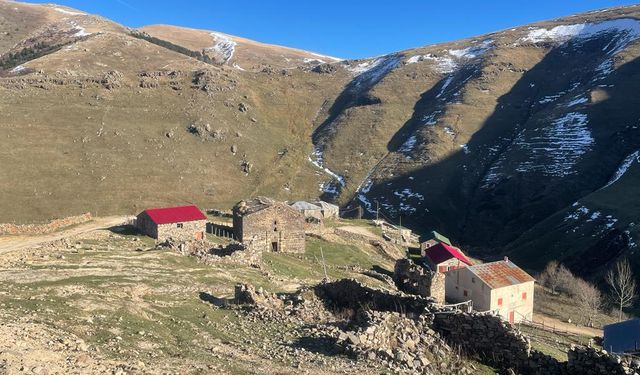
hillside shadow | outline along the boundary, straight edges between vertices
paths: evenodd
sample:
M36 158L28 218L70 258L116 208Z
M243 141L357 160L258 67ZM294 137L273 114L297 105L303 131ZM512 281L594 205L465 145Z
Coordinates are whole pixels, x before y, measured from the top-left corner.
M373 68L357 75L349 82L338 96L329 109L327 118L315 129L312 135L312 140L314 145L318 145L323 137L327 136L326 131L335 120L348 109L354 107L377 104L382 103L380 99L371 94L372 88L378 83L392 70L398 65L400 58L398 55L393 54L381 57L380 63Z
M424 194L424 202L417 202L417 212L410 218L403 217L403 225L416 228L420 226L440 230L458 239L463 245L480 250L497 251L541 220L574 202L576 198L598 189L607 182L622 160L640 144L640 134L626 125L640 118L640 106L634 90L639 80L640 59L633 60L623 65L603 79L598 79L597 67L605 61L603 51L613 41L610 34L606 37L591 39L581 44L581 49L571 42L553 49L539 62L523 74L507 93L499 97L492 113L472 136L466 145L467 152L460 148L443 159L420 168L414 172L395 177L372 187L368 196L369 200L383 199L397 208L402 201L388 192L406 189ZM522 168L531 160L549 166L554 160L550 154L533 151L522 145L523 140L535 141L541 129L545 129L559 114L554 112L577 95L593 96L592 90L602 91L605 98L588 106L580 105L562 110L560 116L572 111L588 114L589 128L595 143L575 161L570 175L553 176L534 170L526 171ZM423 121L425 116L441 107L436 92L441 92L443 81L424 93L414 107L414 115L387 144L390 151L397 151L409 136L425 125ZM563 95L553 99L545 97L559 93ZM611 91L607 86L613 84L617 88ZM434 140L428 137L422 141L429 142Z

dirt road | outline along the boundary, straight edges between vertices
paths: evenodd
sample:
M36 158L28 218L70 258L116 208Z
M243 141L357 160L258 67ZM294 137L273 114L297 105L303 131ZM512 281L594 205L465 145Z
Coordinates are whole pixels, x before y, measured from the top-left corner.
M78 225L68 229L46 234L34 236L8 236L0 237L0 255L10 252L20 250L37 247L41 244L59 240L81 234L93 231L123 224L131 217L127 216L113 216L111 217L101 217L95 218L89 222Z
M546 326L553 327L558 330L563 331L567 331L575 334L589 336L603 336L603 331L600 329L593 328L581 326L577 326L576 324L564 322L555 318L554 318L539 314L534 314L533 321L536 323L544 324Z

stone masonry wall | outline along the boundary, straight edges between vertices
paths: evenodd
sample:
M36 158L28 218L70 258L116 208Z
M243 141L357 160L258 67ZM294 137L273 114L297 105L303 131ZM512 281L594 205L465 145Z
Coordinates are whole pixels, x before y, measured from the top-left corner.
M300 253L305 252L305 220L303 215L298 211L282 203L277 203L272 206L253 213L248 214L241 217L234 217L234 229L237 239L243 242L252 242L253 246L262 247L264 251L273 251L273 243L277 243L277 251L285 252Z
M198 233L204 233L206 228L206 220L183 222L181 228L179 228L177 223L158 225L158 230L157 237L158 241L164 241L170 238L179 241L184 241L195 240Z
M393 279L397 287L401 290L406 293L418 295L425 297L433 297L437 303L445 304L445 278L444 274L426 270L422 267L415 264L412 260L404 258L397 260L394 269Z

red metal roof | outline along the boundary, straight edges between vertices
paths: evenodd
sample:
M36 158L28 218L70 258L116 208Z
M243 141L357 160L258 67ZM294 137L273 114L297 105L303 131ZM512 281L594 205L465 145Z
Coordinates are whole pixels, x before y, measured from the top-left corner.
M205 220L206 216L194 205L184 206L164 208L156 208L148 209L144 211L151 219L155 224L165 224L201 220Z
M493 289L534 281L536 280L509 260L503 260L489 263L479 264L467 268L491 288Z
M469 265L473 264L464 256L460 250L452 246L450 246L442 242L439 243L426 249L426 252L425 256L429 258L434 264L438 264L446 261L452 258L455 258Z

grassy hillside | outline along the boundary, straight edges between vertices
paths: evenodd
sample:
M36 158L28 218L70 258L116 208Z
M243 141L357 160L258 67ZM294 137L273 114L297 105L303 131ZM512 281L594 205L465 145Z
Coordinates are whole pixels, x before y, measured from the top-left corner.
M229 208L234 202L257 194L292 200L322 197L351 208L360 204L371 215L377 202L383 215L423 232L435 228L474 252L518 252L529 267L539 267L543 260L530 255L547 250L549 259L585 251L558 218L564 217L573 203L592 199L606 203L617 223L602 232L586 225L584 233L606 249L610 260L633 249L637 236L631 224L638 221L635 205L616 205L616 189L600 189L612 178L627 157L640 148L637 103L640 10L634 6L578 15L439 45L426 46L369 59L345 61L209 31L157 25L131 30L106 19L69 8L0 1L1 60L10 61L0 73L0 188L0 222L35 222L89 211L99 215L136 212L145 207L193 202L203 207ZM634 191L627 179L619 179L620 190ZM619 246L616 230L627 235L627 245Z

